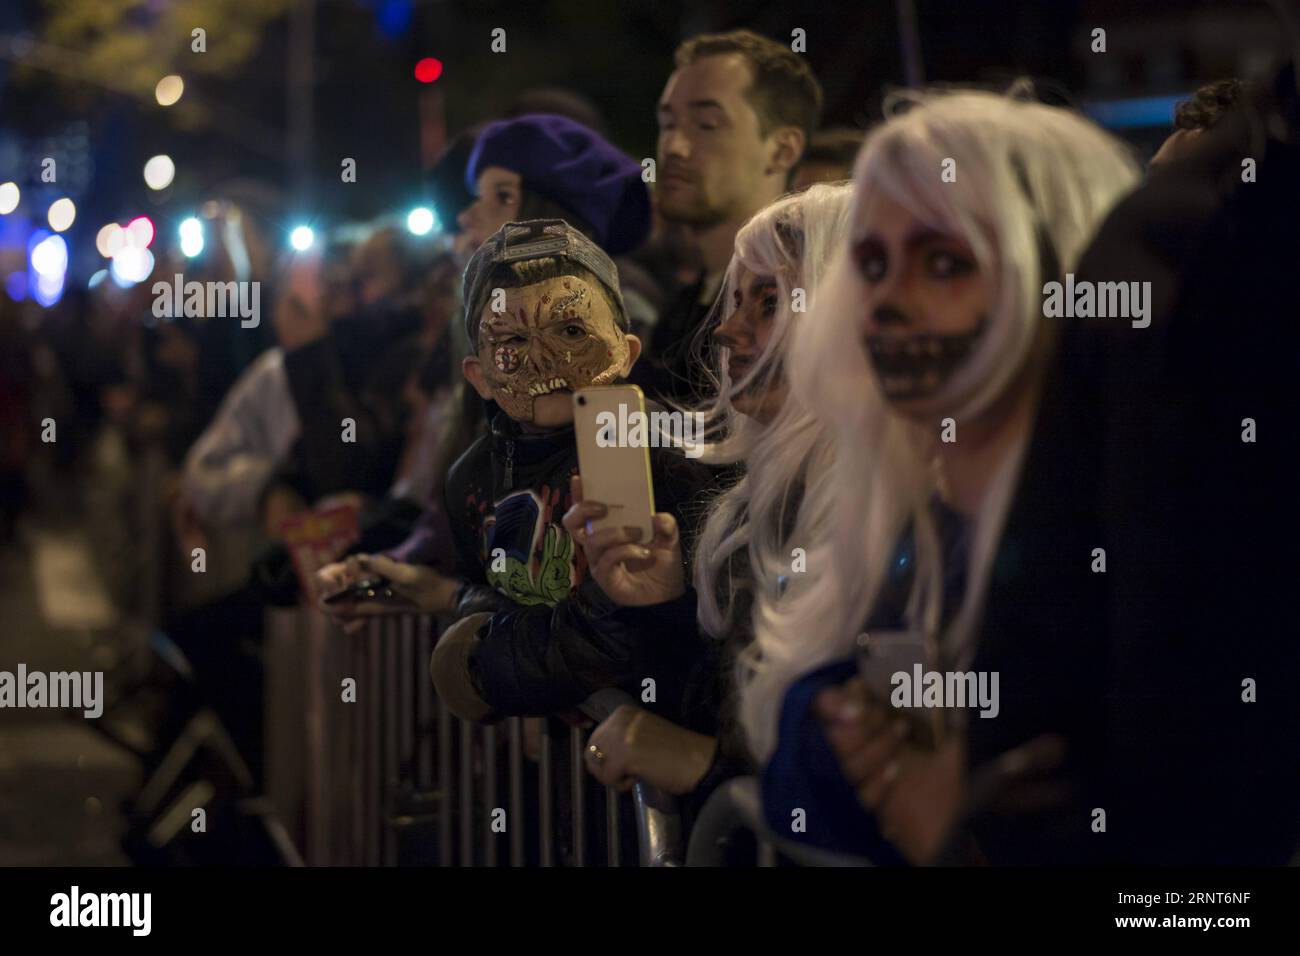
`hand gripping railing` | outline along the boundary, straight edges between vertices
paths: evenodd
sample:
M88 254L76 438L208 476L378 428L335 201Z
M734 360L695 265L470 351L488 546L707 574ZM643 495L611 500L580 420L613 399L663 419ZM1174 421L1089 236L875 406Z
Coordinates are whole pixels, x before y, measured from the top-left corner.
M632 798L637 825L640 865L650 867L678 866L682 864L682 824L676 798L649 784L639 781L632 787ZM598 722L604 721L621 705L637 706L635 699L624 691L611 688L595 692L580 708L585 714Z

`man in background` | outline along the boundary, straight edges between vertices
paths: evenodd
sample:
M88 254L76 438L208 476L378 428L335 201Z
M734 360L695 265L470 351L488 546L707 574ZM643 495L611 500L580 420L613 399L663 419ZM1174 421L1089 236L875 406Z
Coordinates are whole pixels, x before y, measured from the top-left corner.
M697 36L683 43L675 54L676 69L670 76L658 103L657 212L668 228L684 227L697 258L697 275L662 312L650 339L647 352L630 377L655 398L685 399L703 390L700 366L691 359L703 342L703 326L732 253L736 232L752 215L788 190L792 174L821 118L823 91L804 59L786 46L743 29L727 33Z

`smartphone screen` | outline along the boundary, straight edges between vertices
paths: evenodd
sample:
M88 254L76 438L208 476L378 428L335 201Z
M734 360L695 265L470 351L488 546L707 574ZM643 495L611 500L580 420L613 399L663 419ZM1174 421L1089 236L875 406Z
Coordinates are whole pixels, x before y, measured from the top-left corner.
M653 520L654 504L649 452L651 424L645 410L644 394L636 385L583 388L574 394L574 424L584 499L604 503L609 510L605 517L591 522L591 531L609 527L639 527L642 531L642 542L654 537Z

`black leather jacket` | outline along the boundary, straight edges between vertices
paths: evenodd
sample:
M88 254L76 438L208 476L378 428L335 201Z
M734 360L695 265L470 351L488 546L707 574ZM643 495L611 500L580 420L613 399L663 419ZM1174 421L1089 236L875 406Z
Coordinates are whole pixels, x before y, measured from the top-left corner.
M525 435L510 418L498 412L487 435L477 441L453 466L446 485L446 507L460 563L459 574L481 590L473 598L482 610L482 586L491 586L499 595L491 620L481 631L469 664L477 689L498 715L543 715L576 706L598 689L617 686L671 720L678 718L687 675L705 651L695 631L659 632L626 621L587 572L585 556L560 523L571 502L568 479L577 472L577 451L572 427ZM650 449L656 508L676 515L683 539L683 554L689 555L702 508L698 502L712 479L710 470L672 449ZM654 701L643 696L646 679L654 680Z

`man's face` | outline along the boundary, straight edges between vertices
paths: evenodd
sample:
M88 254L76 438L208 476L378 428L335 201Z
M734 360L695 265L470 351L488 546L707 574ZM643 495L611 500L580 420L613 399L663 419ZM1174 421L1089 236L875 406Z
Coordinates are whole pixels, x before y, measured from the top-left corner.
M858 274L864 288L863 345L884 397L902 413L924 418L935 412L935 397L976 348L994 299L992 283L983 276L967 242L957 234L932 228L899 203L880 195L869 204L857 229L852 251Z
M576 389L610 384L629 370L640 344L617 327L612 311L600 289L577 277L566 276L518 288L504 289L504 310L493 312L491 295L480 315L478 355L466 361L477 365L477 374L467 365L466 372L482 397L494 400L510 418L542 427L555 427L572 421L571 395Z
M706 226L749 212L763 187L764 171L769 165L768 149L761 134L758 115L743 95L752 82L752 69L739 53L705 57L672 73L658 103L659 128L656 189L660 212L665 219Z
M741 266L736 272L735 285L727 290L731 301L725 303L726 317L712 333L715 344L727 349L726 367L732 388L745 384L730 396L731 405L739 412L764 424L770 423L779 411L789 389L779 367L779 356L772 357L777 365L769 370L770 374L754 377L758 361L771 340L780 303L777 284L772 276L758 275Z

